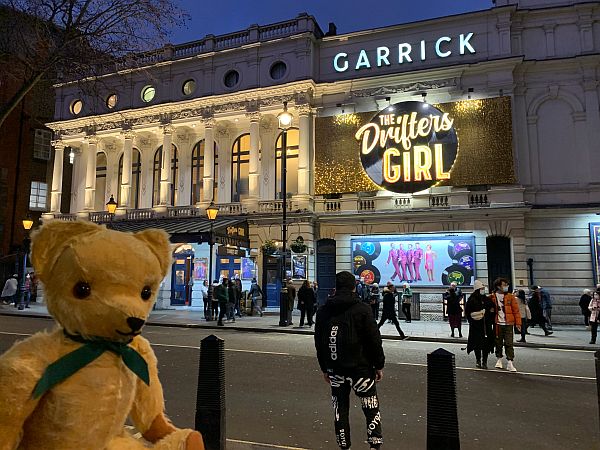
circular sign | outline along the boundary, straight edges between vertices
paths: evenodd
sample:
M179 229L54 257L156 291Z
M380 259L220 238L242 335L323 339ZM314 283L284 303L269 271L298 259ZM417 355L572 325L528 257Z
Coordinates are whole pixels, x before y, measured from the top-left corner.
M425 190L442 181L450 179L450 173L458 152L458 141L452 118L446 113L425 102L409 101L392 105L379 112L371 121L360 128L354 137L361 142L360 153L362 166L369 177L375 184L387 190L398 193L412 193Z

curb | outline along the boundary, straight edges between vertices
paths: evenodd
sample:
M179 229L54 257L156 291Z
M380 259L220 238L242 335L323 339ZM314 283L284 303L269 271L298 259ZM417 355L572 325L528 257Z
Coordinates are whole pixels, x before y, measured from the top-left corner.
M259 327L241 327L229 324L224 326L220 326L207 324L170 322L157 322L149 320L146 325L151 326L173 328L189 328L215 330L230 330L243 332L266 333L294 334L299 335L314 335L313 329L305 329L307 330L275 326L271 328ZM591 351L595 351L599 349L590 345L546 344L530 343L521 343L515 342L513 347L526 348ZM467 345L467 339L463 338L451 338L418 336L408 336L404 341L423 342L456 343ZM7 316L26 317L50 320L54 320L50 315L33 313L21 314L17 312L4 311L0 311L0 316ZM383 340L401 341L400 337L391 335L382 335Z

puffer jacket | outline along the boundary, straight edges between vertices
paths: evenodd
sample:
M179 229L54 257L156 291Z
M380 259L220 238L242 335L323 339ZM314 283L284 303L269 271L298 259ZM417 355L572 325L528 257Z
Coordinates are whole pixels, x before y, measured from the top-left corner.
M521 316L519 308L518 300L514 295L510 293L506 293L504 296L504 305L505 319L506 325L515 325L521 328ZM490 299L494 302L495 324L498 325L498 301L495 293L490 295ZM499 327L496 327L496 333L498 333Z

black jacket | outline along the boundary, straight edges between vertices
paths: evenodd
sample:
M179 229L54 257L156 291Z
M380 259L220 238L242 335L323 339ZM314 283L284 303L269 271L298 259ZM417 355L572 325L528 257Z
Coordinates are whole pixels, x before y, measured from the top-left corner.
M357 369L366 368L379 370L384 368L385 358L380 333L374 320L370 306L359 301L358 297L352 292L338 291L335 296L329 299L325 305L318 310L315 327L315 346L320 367L323 372L327 371L326 357L329 347L322 344L322 336L326 331L327 324L330 318L344 313L347 309L351 308L352 318L354 328L362 345L362 351L355 356L353 363Z
M390 290L386 287L383 291L383 313L390 317L396 315L395 305L396 307L396 300L397 292Z
M313 308L316 300L316 296L314 290L310 287L306 287L302 286L298 291L298 309L301 310L307 307Z
M495 339L494 326L495 321L494 304L492 300L478 291L474 291L470 296L465 305L465 311L469 325L469 332L467 348L467 353L477 349L489 353L493 352ZM475 320L471 317L471 313L482 310L485 309L484 319L479 320Z
M460 305L460 296L458 292L449 289L444 295L447 303L447 315L457 315L462 313L462 309Z
M583 315L585 316L589 316L591 315L591 311L589 309L589 305L592 299L592 297L591 296L587 294L583 294L580 299L579 304L580 307Z

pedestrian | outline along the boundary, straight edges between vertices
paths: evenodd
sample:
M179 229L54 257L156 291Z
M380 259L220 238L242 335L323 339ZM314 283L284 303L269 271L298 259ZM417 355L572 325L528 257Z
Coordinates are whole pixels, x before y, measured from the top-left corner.
M582 314L584 318L584 324L588 330L590 327L590 320L591 312L589 309L589 305L592 299L591 293L591 289L584 289L581 298L580 296L579 304Z
M395 326L401 338L405 340L406 336L400 326L396 313L396 298L397 294L396 289L394 285L391 281L388 281L386 286L383 291L383 309L381 318L378 324L379 329L387 320L391 320Z
M413 294L411 289L409 283L404 283L402 294L402 311L406 318L406 323L411 323L411 307Z
M230 305L231 305L229 296L230 294L228 279L223 277L221 284L215 287L214 294L218 300L219 304L219 313L217 326L224 326L223 319L224 317L229 318L230 310L231 309ZM232 320L235 322L235 319Z
M304 326L305 317L306 317L308 326L312 327L313 323L314 307L316 300L315 294L313 289L312 289L309 281L305 280L302 285L298 291L298 308L301 312L300 327Z
M211 306L210 302L208 289L209 289L207 280L203 280L201 287L200 285L200 291L202 298L203 302L204 316L205 320L210 320L211 312Z
M519 289L516 296L519 308L520 315L522 324L520 331L521 339L516 342L526 343L526 337L528 324L532 317L530 309L527 302L525 290Z
M451 329L451 337L455 337L454 329L458 329L459 337L462 338L462 314L463 310L460 304L460 299L459 292L457 289L456 283L453 282L444 295L444 300L446 303L446 309L448 317L449 325Z
M31 292L32 283L31 282L31 278L30 274L27 274L25 278L23 294L24 307L26 308L30 308ZM22 309L21 306L20 309Z
M233 287L235 296L234 303L235 315L240 318L242 317L241 312L241 300L243 288L242 287L242 283L238 273L236 274L232 283Z
M37 288L38 286L37 277L34 271L30 272L30 281L31 279L30 288L31 297L30 301L34 304L37 300Z
M476 358L476 368L488 369L487 365L488 355L493 352L495 343L494 324L494 304L491 299L485 295L485 285L479 280L475 280L474 285L474 290L467 301L465 307L465 312L469 325L469 331L467 347L467 354L474 350Z
M496 340L495 345L497 361L495 367L499 369L503 369L503 347L508 361L507 368L510 372L516 372L517 370L514 365L514 348L513 344L514 336L514 326L520 331L521 327L521 317L517 301L513 294L509 292L509 283L507 279L503 278L497 278L494 282L494 291L490 297L494 303L495 329Z
M258 284L256 278L253 278L251 282L251 286L248 294L251 299L252 311L257 311L261 317L263 317L263 313L261 305L262 305L263 294L262 290Z
M543 315L545 319L547 329L552 331L551 313L552 315L552 302L551 298L549 294L545 289L540 286L535 286L531 287L535 292L539 293L540 303L542 310Z
M17 303L16 299L18 288L18 280L17 282L18 274L14 274L7 279L5 283L1 294L2 302L8 304L15 303L15 307Z
M289 277L286 281L287 292L288 306L288 316L287 325L293 325L293 313L294 305L296 297L296 290L290 278Z
M380 293L379 286L376 282L371 286L370 297L370 303L372 311L373 316L376 321L379 320L379 315Z
M532 294L529 300L529 306L531 314L531 320L527 327L531 328L536 325L540 326L544 332L546 337L554 333L549 330L546 325L547 321L545 315L544 317L543 310L541 304L541 291L533 289L536 286L532 286L532 290Z
M598 325L600 321L600 290L596 290L593 294L593 296L588 307L591 313L590 318L591 333L591 337L590 344L596 344Z
M378 450L383 442L379 404L376 388L376 383L382 380L385 360L381 337L373 319L370 308L359 300L355 291L356 287L354 277L351 273L343 271L336 274L336 294L318 311L314 337L318 361L325 380L331 387L334 421L337 445L342 449L350 449L351 445L349 414L351 388L361 401L361 406L367 422L367 441L372 450Z
M218 280L214 280L212 286L208 287L210 288L212 292L211 299L211 320L217 320L219 315L219 300L215 295L215 291L218 285Z

